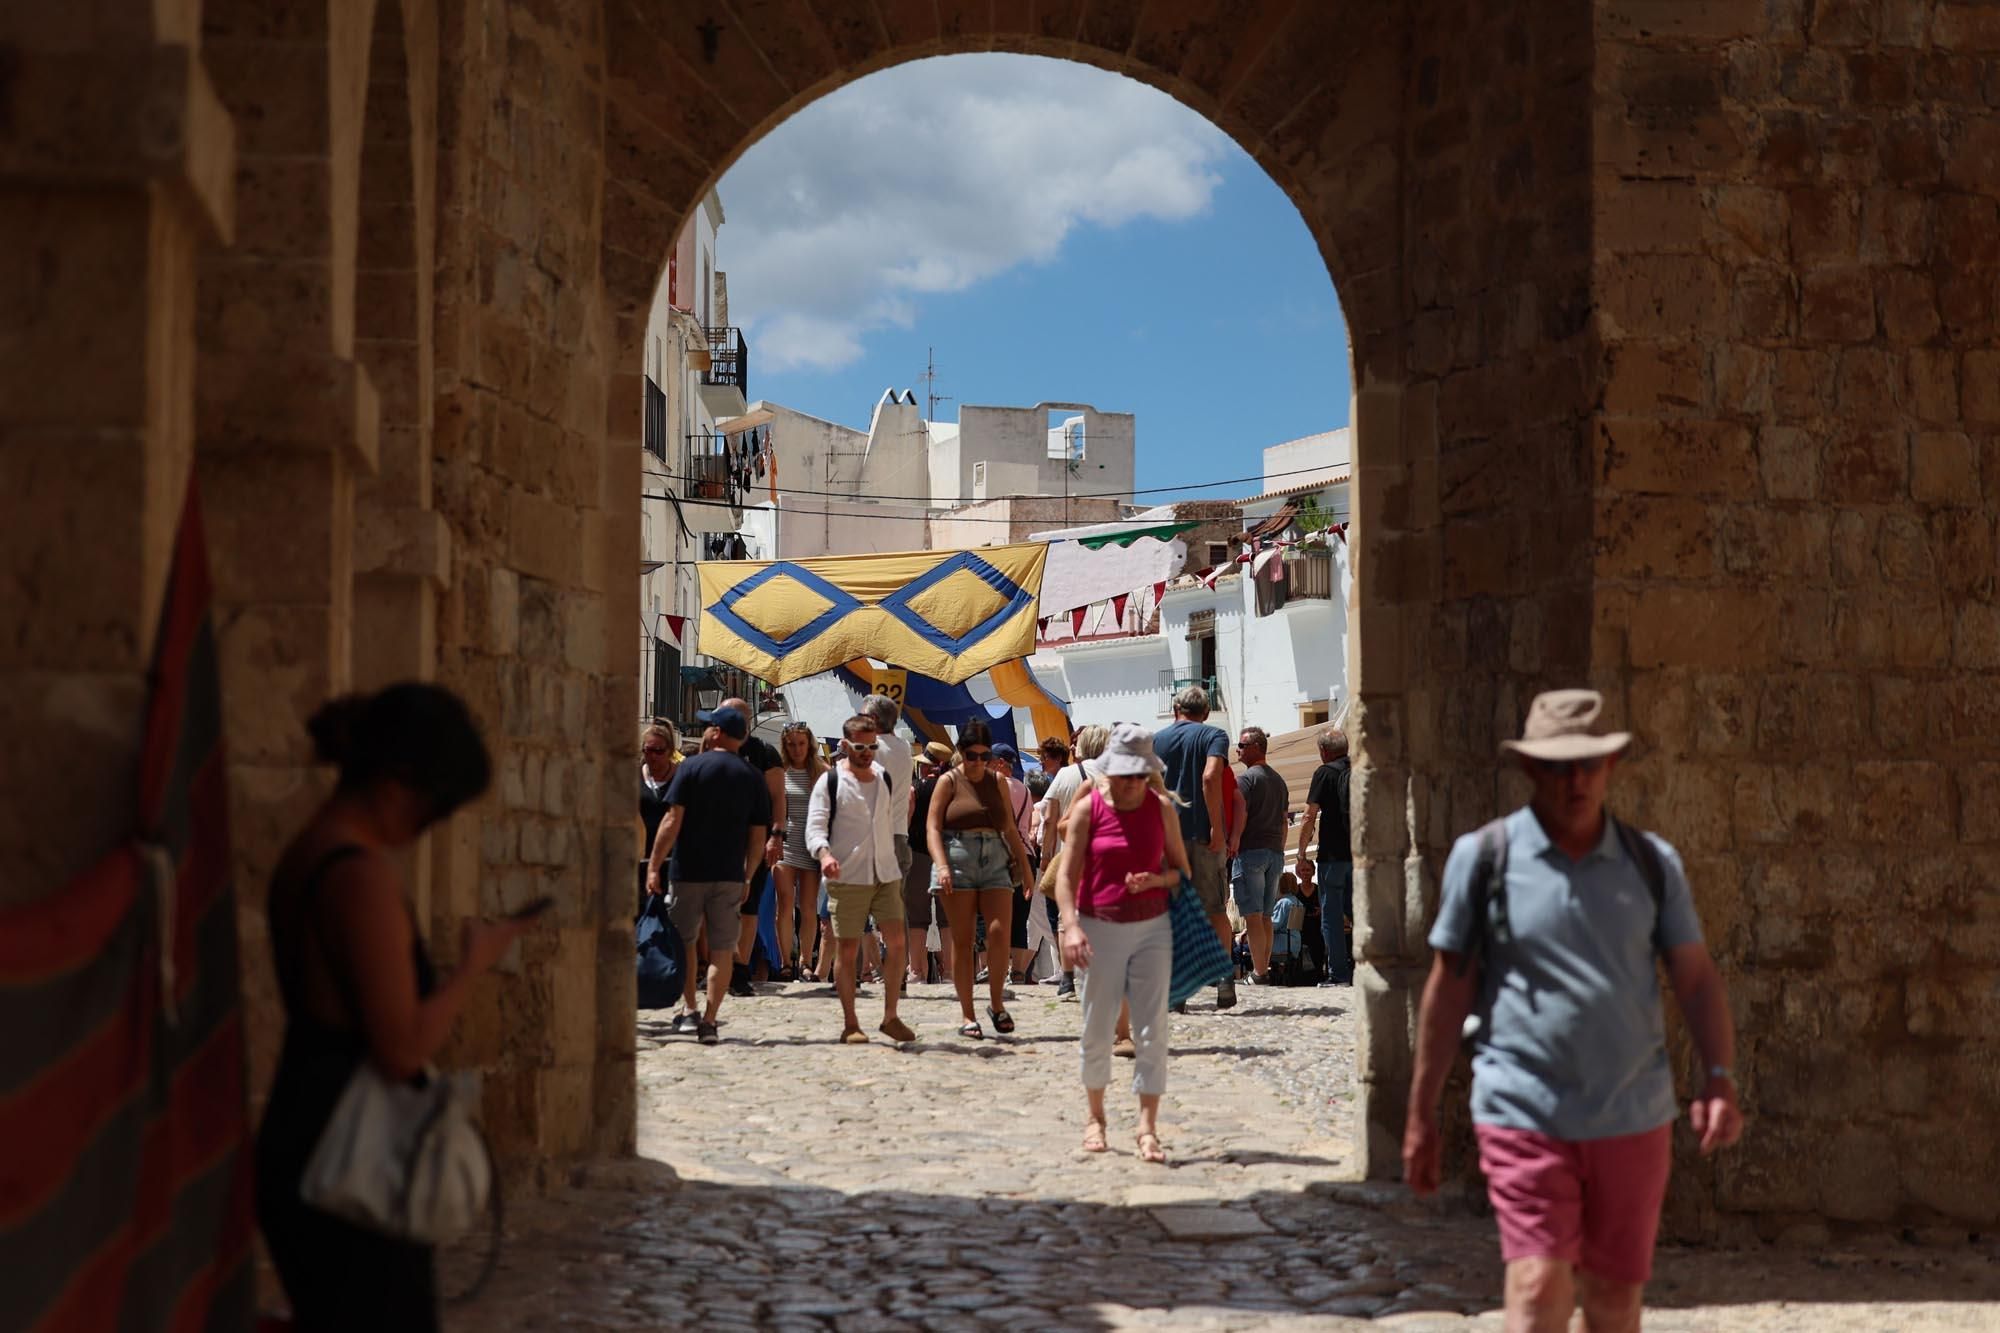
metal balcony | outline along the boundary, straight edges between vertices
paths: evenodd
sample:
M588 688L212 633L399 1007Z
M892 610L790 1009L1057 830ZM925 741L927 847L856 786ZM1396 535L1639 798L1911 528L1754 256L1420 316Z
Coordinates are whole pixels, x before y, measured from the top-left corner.
M702 385L734 389L747 403L748 397L748 358L747 343L740 329L732 326L705 329L710 364L702 374Z

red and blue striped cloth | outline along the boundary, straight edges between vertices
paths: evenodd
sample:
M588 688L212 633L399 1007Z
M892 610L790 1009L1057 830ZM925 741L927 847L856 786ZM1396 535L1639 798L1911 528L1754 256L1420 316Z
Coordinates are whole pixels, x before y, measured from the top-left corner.
M216 645L210 615L211 592L198 499L191 477L155 651L131 838L44 901L0 912L0 1268L0 1328L46 1333L94 1330L249 1330L253 1321L251 1152Z

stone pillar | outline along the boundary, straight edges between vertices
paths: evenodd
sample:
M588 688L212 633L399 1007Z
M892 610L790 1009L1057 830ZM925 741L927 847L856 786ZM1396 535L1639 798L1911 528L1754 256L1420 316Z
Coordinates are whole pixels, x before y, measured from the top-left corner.
M264 885L280 852L328 788L331 774L315 767L303 722L326 698L350 688L354 625L354 481L376 471L381 410L372 378L354 358L354 265L361 120L372 4L267 6L256 0L210 0L204 15L206 52L221 98L242 129L238 185L242 219L233 247L202 255L199 271L198 465L208 509L223 678L252 1086L261 1091L274 1061L281 1020L263 919Z
M8 737L0 777L0 906L30 902L56 890L130 832L148 669L193 447L194 254L199 244L228 238L233 216L234 133L198 54L192 17L170 5L18 6L0 19L8 111L0 121L0 343L0 593L0 733Z

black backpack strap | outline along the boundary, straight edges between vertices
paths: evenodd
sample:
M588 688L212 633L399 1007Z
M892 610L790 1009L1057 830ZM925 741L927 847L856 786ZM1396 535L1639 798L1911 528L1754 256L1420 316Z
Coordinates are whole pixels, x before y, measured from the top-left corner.
M1473 923L1473 935L1461 953L1456 972L1462 978L1477 955L1484 975L1496 923L1503 936L1507 930L1506 881L1508 846L1505 816L1490 821L1477 831L1478 851L1472 876L1477 902Z
M1655 952L1661 956L1666 956L1662 940L1666 875L1663 863L1657 849L1643 831L1611 816L1606 817L1611 818L1620 844L1625 854L1637 867L1651 895L1655 910L1652 940Z
M837 765L829 765L822 779L822 786L825 788L828 806L829 838L831 834L832 822L837 812L838 790L838 770Z

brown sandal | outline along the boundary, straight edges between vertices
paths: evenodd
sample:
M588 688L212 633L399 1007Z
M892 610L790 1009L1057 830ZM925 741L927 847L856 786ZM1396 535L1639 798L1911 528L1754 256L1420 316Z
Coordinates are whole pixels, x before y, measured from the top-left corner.
M1082 1145L1082 1150L1089 1153L1102 1153L1108 1151L1107 1127L1104 1121L1092 1120L1087 1122Z

